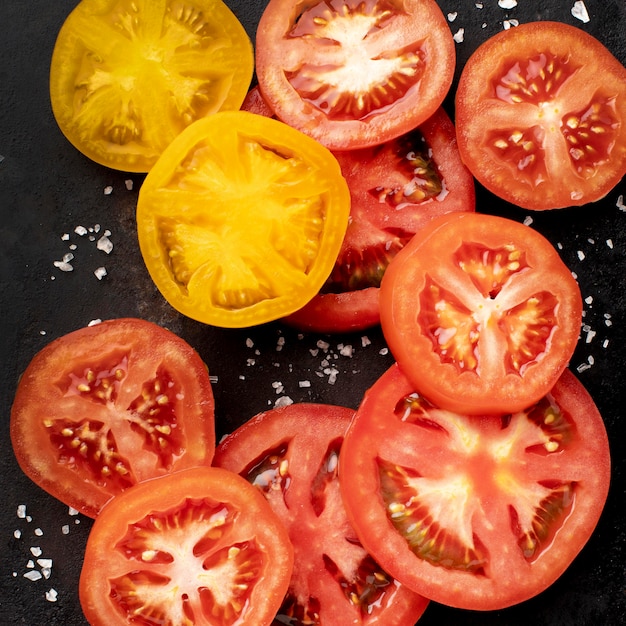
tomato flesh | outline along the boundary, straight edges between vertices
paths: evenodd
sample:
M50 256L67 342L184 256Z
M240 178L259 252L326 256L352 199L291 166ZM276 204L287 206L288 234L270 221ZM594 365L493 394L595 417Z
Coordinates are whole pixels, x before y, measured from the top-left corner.
M389 266L381 287L381 323L389 346L396 359L420 392L438 405L451 410L471 414L504 413L524 409L547 393L567 364L577 344L582 316L582 298L576 281L548 240L530 228L506 218L476 213L455 213L432 220L398 254Z
M431 219L450 212L474 212L475 198L473 179L461 161L456 146L454 126L443 109L439 110L418 128L394 140L371 148L335 152L351 193L350 221L335 266L319 294L302 309L286 319L290 324L309 330L335 332L360 330L380 323L378 292L382 278L390 262L411 238Z
M137 214L140 248L150 274L162 294L177 310L198 321L219 326L238 327L255 325L276 319L302 306L315 295L330 273L347 226L350 203L349 193L336 160L328 150L310 138L276 120L241 111L217 113L188 127L167 149L146 178L139 195Z
M251 42L237 18L221 0L204 0L190 4L170 1L137 3L126 0L104 4L95 0L82 0L68 16L57 37L50 71L50 89L53 112L61 130L75 147L98 163L123 171L147 172L174 137L193 121L220 110L238 109L245 96L252 76L253 54Z
M332 623L345 624L415 623L426 607L427 600L410 592L382 570L360 544L347 520L337 478L338 462L344 434L355 412L349 408L304 403L295 404L259 414L222 440L216 451L214 464L238 473L245 478L263 494L288 530L294 547L294 568L288 592L273 624L311 625Z
M256 41L256 70L261 92L278 118L310 135L331 149L347 149L375 145L403 134L425 121L441 104L452 81L455 61L454 42L444 16L436 3L429 0L399 3L394 0L383 0L314 2L301 6L292 0L270 0L259 22Z
M465 162L479 181L495 194L522 207L538 210L580 205L601 199L626 173L626 70L599 41L577 28L559 23L544 21L522 25L499 34L483 43L469 59L461 75L456 95L457 127L460 151Z
M350 520L362 542L384 569L409 587L435 601L455 607L476 610L496 610L524 601L546 589L569 565L592 534L607 497L610 475L610 459L608 441L602 418L589 395L571 372L566 369L550 393L526 409L502 416L470 416L441 409L417 393L398 365L392 366L367 393L347 433L340 456L339 479Z
M286 588L293 561L292 549L284 529L263 498L240 477L217 468L201 467L186 470L137 485L109 503L96 520L89 536L79 585L80 599L85 615L91 624L111 626L132 623L149 625L162 624L270 624Z
M119 319L78 330L54 341L34 357L22 377L16 393L11 416L11 436L16 457L27 475L54 496L93 518L109 499L142 480L194 465L211 463L215 441L213 395L206 367L198 355L186 342L159 326L142 320Z

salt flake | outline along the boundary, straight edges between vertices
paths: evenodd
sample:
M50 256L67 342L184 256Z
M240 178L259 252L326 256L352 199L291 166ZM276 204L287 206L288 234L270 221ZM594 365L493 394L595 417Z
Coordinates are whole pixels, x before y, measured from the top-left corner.
M517 4L517 0L498 0L498 6L503 9L511 9L516 7L518 3Z
M453 36L454 41L457 43L462 43L464 40L464 28L460 28Z
M447 18L449 22L453 22L457 17L458 13L456 12L451 12L447 14Z
M590 19L588 12L584 3L582 0L577 0L574 4L571 10L571 14L578 19L584 23L589 23Z
M58 592L53 588L50 589L50 590L45 593L46 600L52 602L56 602L58 598Z
M94 269L94 274L98 280L102 280L107 274L107 271L105 267L98 267L95 271Z

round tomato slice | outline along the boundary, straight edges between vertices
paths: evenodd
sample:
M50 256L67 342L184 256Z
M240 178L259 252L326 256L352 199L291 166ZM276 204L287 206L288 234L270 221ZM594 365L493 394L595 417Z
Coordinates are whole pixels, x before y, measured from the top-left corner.
M479 182L501 198L525 208L539 210L579 205L598 200L607 194L626 173L626 69L598 40L576 27L554 22L534 22L503 31L482 44L468 60L461 75L456 95L456 121L460 154Z
M442 103L452 83L456 58L455 46L450 29L440 8L434 0L409 0L399 3L394 0L319 0L303 4L290 0L270 0L259 22L256 38L256 71L261 92L278 118L310 135L333 150L371 146L402 135L428 119Z
M81 0L60 29L52 56L50 75L50 93L53 112L61 131L79 151L100 164L123 171L147 172L167 145L191 122L219 110L239 109L249 87L253 72L254 56L251 41L239 20L221 0L200 0L188 5L171 0L119 0Z
M390 350L418 391L441 407L468 414L505 413L523 409L537 401L549 391L569 362L578 341L582 319L582 300L578 284L550 242L532 228L506 218L477 213L452 213L430 221L403 249L390 264L381 285L381 325Z
M412 592L385 573L362 547L348 521L341 497L337 475L337 463L344 435L354 414L352 409L337 406L301 403L275 409L257 415L223 440L216 450L214 464L242 475L264 495L287 529L294 548L294 567L289 589L273 624L314 625L334 625L415 624L429 603L426 599Z
M381 377L367 393L344 440L339 463L339 480L349 518L364 546L390 574L422 595L443 604L471 610L496 610L527 600L547 588L563 573L591 536L606 502L610 477L609 445L603 420L589 394L571 372L566 369L550 393L528 408L502 417L487 416L480 418L438 409L417 392L397 364Z
M135 486L109 502L94 523L88 539L79 584L80 601L86 618L92 626L125 626L129 624L199 624L218 626L267 626L271 623L287 588L293 562L293 550L282 524L258 491L238 475L218 468L198 467L150 480Z
M108 500L140 481L192 466L211 463L215 447L214 400L207 368L200 357L186 342L162 327L140 319L125 318L107 321L72 332L51 342L34 357L21 377L12 407L10 428L14 452L23 471L38 485L61 501L94 518Z
M244 111L217 113L191 125L170 144L146 178L140 191L137 209L137 223L140 248L150 274L161 293L179 312L204 323L227 327L246 327L278 319L300 308L317 293L332 270L347 226L350 208L349 192L336 159L324 146L278 120Z
M320 292L302 309L288 317L286 321L300 328L322 332L339 332L360 330L379 323L379 288L382 277L391 259L431 219L450 212L475 211L475 195L473 177L461 161L456 144L454 125L441 108L418 128L392 141L369 148L335 153L351 193L350 221L334 269Z

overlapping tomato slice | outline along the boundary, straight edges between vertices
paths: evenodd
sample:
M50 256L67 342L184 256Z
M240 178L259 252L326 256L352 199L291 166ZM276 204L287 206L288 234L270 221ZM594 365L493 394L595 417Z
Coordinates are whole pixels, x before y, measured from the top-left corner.
M447 605L474 610L496 610L527 600L550 586L570 564L593 532L606 500L610 478L610 459L606 428L592 399L573 374L566 369L548 395L524 409L501 416L470 416L438 408L418 393L398 365L392 366L367 393L347 433L339 460L339 479L349 518L364 546L387 571L409 587L431 599Z

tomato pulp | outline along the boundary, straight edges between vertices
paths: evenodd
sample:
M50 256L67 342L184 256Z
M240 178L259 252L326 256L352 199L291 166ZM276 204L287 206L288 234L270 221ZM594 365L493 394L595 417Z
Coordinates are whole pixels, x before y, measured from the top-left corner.
M346 517L337 479L337 462L346 430L354 414L352 409L328 405L301 403L279 408L258 414L220 442L213 463L242 475L264 495L286 528L294 547L294 568L288 592L274 622L275 626L282 624L354 625L371 626L375 624L414 624L422 614L428 603L426 599L412 592L385 573L360 544Z
M545 21L524 24L502 32L483 43L468 60L461 74L456 95L456 125L461 156L479 182L499 197L525 208L536 210L559 208L593 202L605 196L626 173L626 68L595 38L578 28L561 23Z
M609 445L604 423L591 397L572 373L566 369L551 391L534 405L505 416L469 416L438 408L418 393L396 363L368 390L346 435L339 459L339 479L348 515L362 543L385 570L418 593L443 604L471 610L496 610L527 600L549 587L566 569L590 537L598 521L607 496L610 478Z
M79 584L79 595L84 614L92 626L124 626L128 624L209 624L215 626L269 626L286 590L293 562L293 551L286 532L266 501L250 484L236 474L212 467L198 467L142 482L109 502L95 521L88 539Z
M331 149L350 149L375 145L403 134L423 123L442 103L451 85L455 66L455 45L445 17L435 0L407 0L399 4L393 0L338 0L309 2L303 5L293 0L270 0L261 16L256 35L256 72L261 92L279 119L313 137Z
M194 465L211 464L215 445L214 400L207 368L200 357L186 342L167 330L147 321L127 318L110 320L74 331L50 343L33 358L20 379L11 412L11 436L14 452L23 471L38 485L66 504L94 518L108 500L140 481Z
M530 227L506 218L478 213L452 213L431 221L415 235L391 263L382 281L380 299L382 329L394 357L419 392L439 406L462 413L477 414L506 413L524 409L548 393L568 363L577 344L582 320L582 298L577 282L550 242Z

